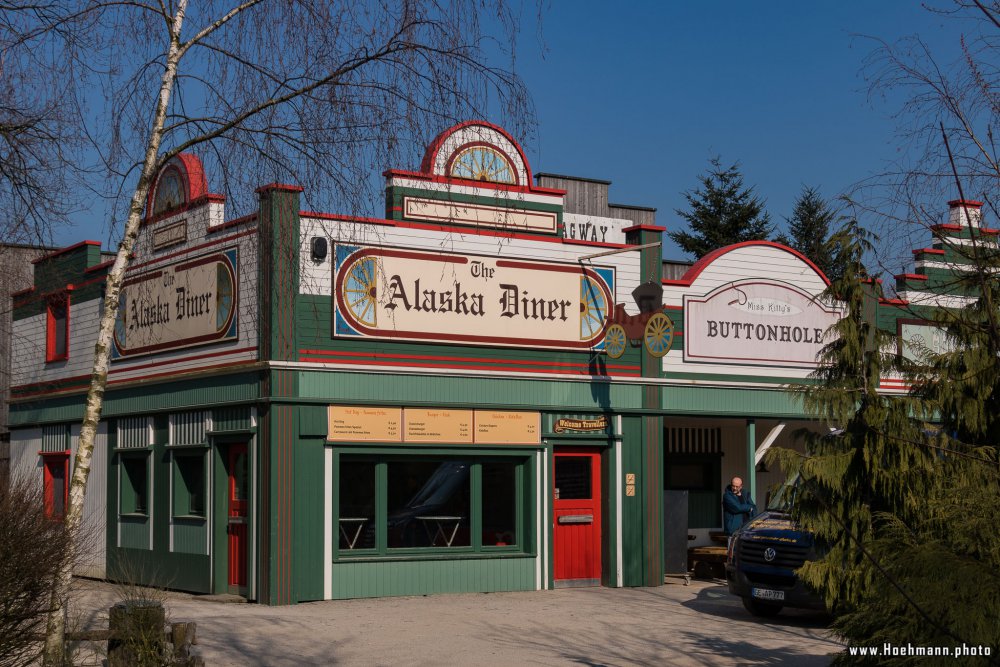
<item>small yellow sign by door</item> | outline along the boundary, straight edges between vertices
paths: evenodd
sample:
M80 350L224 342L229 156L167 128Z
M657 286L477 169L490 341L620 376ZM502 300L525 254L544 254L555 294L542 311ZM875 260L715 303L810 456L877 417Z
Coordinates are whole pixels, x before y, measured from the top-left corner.
M403 412L405 426L404 431L404 441L411 442L471 444L473 440L473 410L465 410L405 408Z
M482 410L475 410L475 443L480 444L540 444L540 412L517 412Z
M370 442L402 442L402 408L366 406L342 406L330 405L328 409L328 431L327 440L340 441L344 440Z

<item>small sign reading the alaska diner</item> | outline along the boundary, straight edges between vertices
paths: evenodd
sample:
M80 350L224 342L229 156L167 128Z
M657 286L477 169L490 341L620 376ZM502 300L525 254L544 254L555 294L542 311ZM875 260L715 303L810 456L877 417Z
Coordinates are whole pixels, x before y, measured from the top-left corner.
M765 280L752 280L724 285L704 297L684 296L685 337L684 360L774 366L815 366L818 353L828 341L826 330L842 316L842 310L821 302L815 297L789 284Z
M334 284L334 331L336 336L360 336L425 341L570 349L601 349L608 320L608 306L614 303L614 269L484 256L375 247L337 245Z
M113 358L130 357L237 338L237 249L230 249L197 258L190 258L130 277L125 281L120 298L118 318L115 326Z

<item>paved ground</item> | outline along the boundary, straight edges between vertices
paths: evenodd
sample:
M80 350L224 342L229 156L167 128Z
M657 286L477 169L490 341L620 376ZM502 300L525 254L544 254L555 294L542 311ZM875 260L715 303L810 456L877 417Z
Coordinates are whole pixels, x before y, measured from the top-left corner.
M174 620L196 621L199 647L208 665L464 665L826 665L841 645L829 635L824 617L792 610L767 623L749 616L721 582L694 582L689 587L678 583L650 589L568 589L538 592L448 595L307 603L289 607L270 607L253 604L223 604L180 593L167 593L168 616ZM77 626L106 629L106 609L117 600L113 585L83 580L77 582L75 601Z

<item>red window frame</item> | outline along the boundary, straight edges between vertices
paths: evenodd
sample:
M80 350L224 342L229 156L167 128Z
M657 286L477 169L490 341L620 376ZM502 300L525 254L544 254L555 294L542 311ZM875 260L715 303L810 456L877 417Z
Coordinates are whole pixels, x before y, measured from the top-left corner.
M68 290L47 296L46 315L46 363L61 361L68 359L70 343L70 295ZM65 315L63 323L64 349L60 352L57 348L57 341L58 321L55 311L56 307L65 309Z
M66 510L68 506L68 491L70 482L69 475L69 464L70 450L50 452L40 452L43 462L43 492L45 511L45 516L50 519L58 521L64 520ZM56 514L55 490L52 470L61 466L63 473L63 484L62 513Z

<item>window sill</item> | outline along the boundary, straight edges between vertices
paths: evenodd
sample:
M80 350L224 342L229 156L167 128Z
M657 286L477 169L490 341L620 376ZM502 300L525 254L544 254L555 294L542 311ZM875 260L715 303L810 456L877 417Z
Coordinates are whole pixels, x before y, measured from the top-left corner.
M111 450L115 453L147 453L153 450L153 445L144 445L146 446L122 447L116 447Z
M200 449L204 450L209 448L209 442L201 442L199 443L169 444L166 444L164 447L169 450L190 449Z
M182 515L174 515L171 517L175 520L190 521L206 522L206 516L198 514L184 514Z
M148 513L132 512L130 513L119 513L119 519L148 519L149 517Z

